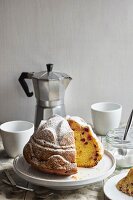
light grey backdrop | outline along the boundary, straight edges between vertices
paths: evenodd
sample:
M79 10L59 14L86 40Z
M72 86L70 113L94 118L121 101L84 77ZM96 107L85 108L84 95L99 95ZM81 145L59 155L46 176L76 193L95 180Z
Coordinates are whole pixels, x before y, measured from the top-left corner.
M54 63L54 70L67 73L73 78L66 92L65 101L67 114L81 116L89 121L91 120L90 109L90 105L95 102L104 101L111 101L121 103L123 106L122 120L126 120L129 113L133 106L133 0L0 0L0 122L18 119L33 121L34 117L35 97L28 98L20 86L17 80L22 71L39 71L45 69L45 64L49 62ZM29 81L30 89L32 89L32 83Z

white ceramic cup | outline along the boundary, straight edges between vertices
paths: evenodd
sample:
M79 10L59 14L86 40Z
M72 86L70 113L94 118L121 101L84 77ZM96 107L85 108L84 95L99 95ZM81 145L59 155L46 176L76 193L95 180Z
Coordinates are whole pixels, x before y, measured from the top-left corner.
M101 103L96 103L92 105L91 106L91 110L92 120L95 132L100 135L106 135L106 133L110 130L117 128L118 128L121 120L122 106L120 104L109 102L99 102Z
M29 140L34 131L34 124L30 122L26 121L12 121L4 123L0 126L1 135L4 148L8 155L8 156L13 158L17 156L18 155L23 153L23 149L25 145Z

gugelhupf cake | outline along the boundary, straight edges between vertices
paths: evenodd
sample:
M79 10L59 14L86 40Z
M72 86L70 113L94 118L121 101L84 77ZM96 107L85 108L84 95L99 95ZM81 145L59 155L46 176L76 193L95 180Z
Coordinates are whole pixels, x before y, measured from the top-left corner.
M23 152L24 157L29 164L39 170L48 173L62 175L69 175L73 174L77 172L77 165L75 162L75 158L76 152L75 148L74 133L70 127L67 121L67 120L60 116L56 115L55 115L45 122L42 122L42 123L38 129L31 137L29 141L25 146Z
M68 117L66 119L58 115L55 115L49 119L41 124L37 130L31 137L29 141L25 146L23 152L24 157L28 163L35 168L46 173L61 175L69 175L77 173L77 166L87 167L91 167L96 165L102 157L103 153L103 147L101 143L93 132L90 126L84 121L78 117Z
M133 196L133 168L131 168L128 173L126 177L122 178L117 184L116 186L118 190L122 191L124 193L128 194L129 196Z

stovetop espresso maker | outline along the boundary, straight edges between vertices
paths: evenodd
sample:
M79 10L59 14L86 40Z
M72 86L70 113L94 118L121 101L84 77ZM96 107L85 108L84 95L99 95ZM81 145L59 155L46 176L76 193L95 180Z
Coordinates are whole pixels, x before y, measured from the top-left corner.
M45 120L52 116L54 114L58 114L64 117L66 115L65 110L64 99L65 91L68 85L72 78L66 74L64 73L54 72L52 71L53 67L53 64L48 64L46 65L47 69L46 71L42 71L37 73L33 72L34 73L22 72L22 73L19 78L19 81L23 89L28 97L32 97L34 92L30 92L27 84L25 80L26 79L32 79L37 105L36 103L35 123L35 130L39 125L41 120Z

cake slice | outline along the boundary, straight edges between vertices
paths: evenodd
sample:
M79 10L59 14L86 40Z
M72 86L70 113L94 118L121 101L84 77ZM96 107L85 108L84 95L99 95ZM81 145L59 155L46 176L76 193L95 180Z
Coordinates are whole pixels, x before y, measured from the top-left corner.
M98 163L102 158L104 151L103 146L102 144L93 131L90 125L87 124L84 120L79 117L69 117L68 115L67 119L69 124L71 128L74 132L75 143L76 149L76 162L78 167L92 167L97 165Z
M116 186L118 190L122 191L124 193L128 194L129 196L133 196L133 168L131 168L128 173L126 177L122 178L117 184Z

